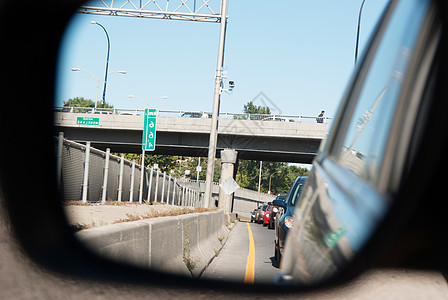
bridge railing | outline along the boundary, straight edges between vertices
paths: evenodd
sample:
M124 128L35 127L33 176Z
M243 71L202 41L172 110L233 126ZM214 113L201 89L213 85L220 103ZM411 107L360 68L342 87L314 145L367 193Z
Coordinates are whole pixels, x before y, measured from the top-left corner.
M295 122L316 122L317 116L287 115L265 114L232 113L221 112L219 115L219 119L257 120L270 121ZM109 108L76 107L72 107L58 106L60 107L54 107L54 111L73 113L103 114L124 115L144 115L144 109L131 109ZM159 110L159 116L168 117L177 117L200 118L211 118L212 114L211 112L197 111L169 110ZM323 122L327 123L332 119L327 117L323 117Z

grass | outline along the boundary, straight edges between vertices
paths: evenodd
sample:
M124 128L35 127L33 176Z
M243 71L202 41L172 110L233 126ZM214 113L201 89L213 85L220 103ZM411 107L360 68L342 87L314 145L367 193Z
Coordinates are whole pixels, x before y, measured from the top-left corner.
M190 225L188 221L185 226L184 236L183 255L183 261L187 267L190 272L191 272L197 267L198 261L191 256L190 245L189 235Z
M225 237L221 235L217 237L219 238L218 239L221 244L222 244L222 240L223 241Z
M154 211L144 215L138 216L127 214L127 218L125 219L121 219L114 222L112 223L117 223L130 222L138 220L148 219L169 216L175 216L194 213L200 213L212 211L213 211L217 210L213 208L212 209L202 208L177 208L172 210L166 211Z

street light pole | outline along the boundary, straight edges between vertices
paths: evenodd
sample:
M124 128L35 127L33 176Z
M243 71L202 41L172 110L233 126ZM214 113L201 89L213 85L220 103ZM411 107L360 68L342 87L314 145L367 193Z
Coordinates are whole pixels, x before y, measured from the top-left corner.
M105 73L104 84L102 100L102 106L104 109L105 102L105 98L107 82L108 70L109 61L110 49L110 41L109 36L104 26L99 23L95 21L91 21L91 24L95 24L101 27L104 31L106 35L108 44L107 54L106 63L106 68Z
M90 71L79 68L71 68L72 71L82 71L87 73L88 74L95 80L96 84L96 90L95 107L94 107L96 110L97 106L98 98L99 84L100 80L93 75Z
M269 183L268 194L271 194L271 182L272 176L281 172L282 171L277 171L273 173L272 173L269 178Z
M361 5L360 8L358 18L357 34L356 38L355 55L355 66L357 62L358 53L359 37L360 27L361 17L362 11L365 1L366 0L363 0Z
M100 80L93 75L90 71L79 68L71 68L72 71L81 71L85 72L91 76L96 82L96 91L95 106L95 110L97 107L98 98L99 84ZM111 71L113 72L109 72L109 74L118 73L122 74L126 74L128 72L126 71Z
M163 96L157 97L154 98L149 101L144 100L142 97L135 95L128 95L129 98L136 98L140 100L144 103L145 103L146 107L149 108L149 104L153 101L159 99L168 99L168 97L167 96Z
M208 208L211 204L212 189L213 185L214 165L216 153L217 140L218 120L222 80L222 71L224 59L224 51L226 30L228 1L226 0L221 0L221 17L220 22L221 22L218 54L217 67L215 75L214 100L213 105L213 110L209 142L208 157L206 175L206 183L204 197L204 207Z

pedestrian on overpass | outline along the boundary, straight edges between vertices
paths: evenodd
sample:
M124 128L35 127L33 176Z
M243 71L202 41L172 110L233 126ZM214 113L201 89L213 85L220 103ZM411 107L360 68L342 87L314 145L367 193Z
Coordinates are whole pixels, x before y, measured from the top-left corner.
M324 115L325 111L322 111L316 119L317 123L323 123Z

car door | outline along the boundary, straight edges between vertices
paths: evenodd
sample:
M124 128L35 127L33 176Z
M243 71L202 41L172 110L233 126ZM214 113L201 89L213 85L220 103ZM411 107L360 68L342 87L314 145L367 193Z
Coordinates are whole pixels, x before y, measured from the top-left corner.
M432 76L436 67L435 56L440 34L436 10L428 0L392 1L361 63L358 67L347 90L324 147L314 162L312 171L302 193L298 211L301 215L295 222L287 237L285 253L281 268L288 278L298 283L312 284L328 278L334 273L343 269L361 250L387 212L395 195L399 190L403 179L412 164L422 131L418 121L424 119L428 104L426 100L431 92Z

